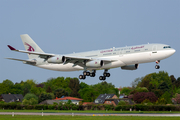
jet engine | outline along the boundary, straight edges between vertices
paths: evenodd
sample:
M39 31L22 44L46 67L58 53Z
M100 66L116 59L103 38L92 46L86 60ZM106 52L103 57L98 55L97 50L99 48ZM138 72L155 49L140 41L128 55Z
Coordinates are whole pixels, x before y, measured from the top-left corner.
M136 70L137 69L139 65L137 64L133 65L129 65L121 67L121 69L128 70Z
M89 67L101 67L105 64L104 63L102 60L93 60L95 61L90 61L86 63L86 66Z
M65 62L66 60L65 56L54 56L56 57L52 57L47 60L48 63L52 63L59 64Z

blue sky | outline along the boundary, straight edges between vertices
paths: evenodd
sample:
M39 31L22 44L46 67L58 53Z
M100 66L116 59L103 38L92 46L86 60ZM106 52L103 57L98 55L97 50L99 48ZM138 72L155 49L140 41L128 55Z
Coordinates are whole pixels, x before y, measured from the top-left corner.
M176 49L176 53L171 57L161 61L159 70L155 70L155 62L153 63L140 64L138 70L134 71L121 70L121 68L116 68L109 71L111 73L111 77L106 79L107 83L111 83L117 87L131 86L132 81L136 78L141 77L154 72L165 71L169 73L169 75L173 75L177 78L180 77L179 71L180 65L180 58L179 54L180 48L180 0L101 0L27 0L0 0L0 52L0 82L6 79L11 79L14 83L22 80L33 79L40 83L45 81L50 78L63 77L78 77L83 71L71 72L66 72L52 71L23 64L17 61L11 61L3 58L10 57L24 59L28 59L27 54L13 52L9 50L7 46L9 44L18 49L25 50L20 37L21 34L29 34L32 38L45 52L50 53L64 54L68 53L88 51L109 48L151 43L161 43L170 45L172 48ZM99 77L104 72L101 70L97 72L96 77L92 78L88 77L84 82L88 84L95 84L100 82Z

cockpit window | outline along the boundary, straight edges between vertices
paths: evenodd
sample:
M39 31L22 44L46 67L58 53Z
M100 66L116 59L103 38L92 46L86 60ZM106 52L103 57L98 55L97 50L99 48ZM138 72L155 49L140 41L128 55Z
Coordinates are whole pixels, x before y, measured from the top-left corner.
M165 46L162 48L166 49L167 48L172 48L169 46Z

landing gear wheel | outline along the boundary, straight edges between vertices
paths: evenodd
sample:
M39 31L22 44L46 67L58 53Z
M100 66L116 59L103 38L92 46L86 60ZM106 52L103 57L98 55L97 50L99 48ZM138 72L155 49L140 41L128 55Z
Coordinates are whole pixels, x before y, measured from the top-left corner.
M95 73L90 73L90 77L95 77Z
M86 70L85 72L84 70L83 75L86 76L87 74Z
M86 72L86 76L90 76L90 72Z
M102 74L106 77L110 77L110 73L104 73Z
M84 75L79 75L79 79L86 79L86 76Z
M158 69L161 67L158 65L156 65L155 68Z
M106 77L104 76L100 76L99 79L102 80L106 80Z

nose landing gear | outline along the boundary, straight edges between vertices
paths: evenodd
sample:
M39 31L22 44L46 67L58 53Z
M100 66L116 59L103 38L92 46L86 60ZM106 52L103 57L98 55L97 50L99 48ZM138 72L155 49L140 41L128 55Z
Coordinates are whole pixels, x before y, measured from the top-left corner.
M157 60L156 62L157 66L156 64L155 69L159 69L161 67L158 65L160 62L160 60Z

